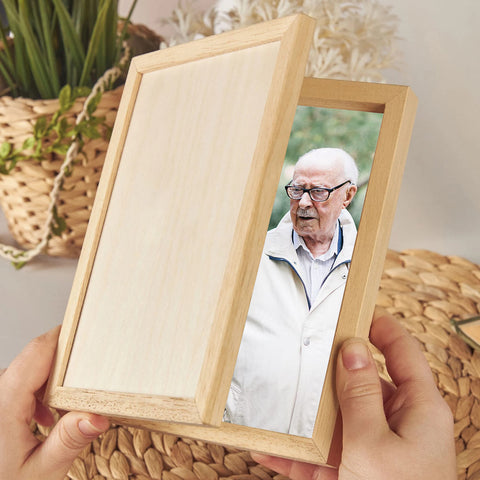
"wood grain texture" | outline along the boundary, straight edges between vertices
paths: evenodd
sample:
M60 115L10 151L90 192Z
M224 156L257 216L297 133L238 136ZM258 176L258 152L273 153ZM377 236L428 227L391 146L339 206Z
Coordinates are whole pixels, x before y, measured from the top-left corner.
M302 461L319 464L327 464L327 458L318 449L311 439L238 425L226 423L222 423L220 427L212 427L200 425L183 425L172 422L151 421L137 418L133 415L126 417L114 416L109 419L114 423L129 426L144 428L150 430L193 439L200 439L204 441L237 448L294 459L301 459Z
M299 105L323 108L329 108L380 113L384 112L385 105L392 97L401 92L404 87L391 85L349 81L333 81L329 79L321 79L310 77L306 77L303 82L299 101Z
M247 183L247 193L242 200L229 257L221 290L223 295L217 306L212 332L204 360L201 376L196 395L197 401L205 423L214 424L222 419L251 298L263 246L272 209L297 105L299 92L303 82L305 68L314 26L311 17L299 16L294 18L282 39L271 86L260 128L261 134L256 145Z
M110 198L119 164L120 157L141 79L141 77L132 61L129 69L115 124L112 133L96 196L89 222L66 309L51 374L48 381L45 397L46 402L53 401L57 387L63 385L64 380L84 298L88 285L89 276L93 265L97 248L108 206L106 199Z
M204 38L200 40L178 45L162 50L161 68L167 68L191 61L197 61L240 50L257 47L264 44L283 40L291 28L300 22L305 28L308 23L312 23L313 19L304 15L291 15L293 16L278 19ZM135 58L137 70L142 73L158 70L159 66L158 52L152 52Z
M335 393L334 374L337 352L344 340L352 336L368 337L372 317L393 221L416 110L417 100L410 88L406 87L359 83L358 88L358 98L362 103L366 101L365 92L370 89L369 97L378 91L378 98L384 102L384 113L364 204L348 278L325 382L313 435L313 440L321 452L328 448L326 431L333 433L335 425L335 417L332 413L337 407ZM349 97L353 92L354 85L347 85L346 93ZM344 108L345 96L341 96L339 104ZM377 106L371 105L377 112ZM357 108L362 111L362 104ZM372 104L369 98L368 105Z
M143 75L90 279L65 379L64 386L120 392L194 398L214 314L221 297L222 285L250 172L253 168L254 152L279 48L279 41L260 46L152 72Z
M123 393L114 393L107 391L63 387L56 390L53 403L60 405L68 405L69 410L86 411L108 416L113 412L126 418L153 419L167 417L173 422L178 422L184 424L198 424L202 423L199 413L194 401L190 399L163 397L156 395L142 395Z

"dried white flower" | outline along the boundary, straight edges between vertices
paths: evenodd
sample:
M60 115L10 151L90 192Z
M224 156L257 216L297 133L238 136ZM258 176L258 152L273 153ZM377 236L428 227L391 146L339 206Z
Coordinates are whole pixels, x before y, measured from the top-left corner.
M227 7L225 1L219 1L211 8L203 13L195 10L192 2L181 4L172 14L169 23L174 26L177 33L169 43L171 45L218 33L301 12L311 16L317 20L312 46L307 65L306 75L310 76L367 81L384 81L382 70L394 68L399 56L396 47L398 20L389 7L382 4L377 0L230 0Z

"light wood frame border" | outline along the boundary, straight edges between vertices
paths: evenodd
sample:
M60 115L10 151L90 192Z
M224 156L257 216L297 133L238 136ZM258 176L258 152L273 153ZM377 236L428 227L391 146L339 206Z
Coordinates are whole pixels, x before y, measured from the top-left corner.
M217 428L191 425L187 426L168 422L141 422L144 428L235 447L318 464L338 465L340 448L340 428L334 382L334 374L336 359L340 345L348 338L355 336L367 338L382 272L409 145L417 106L417 99L410 87L393 85L311 78L304 78L298 105L381 113L383 117L353 255L325 382L312 438L306 438L226 423ZM117 421L129 425L139 425L133 418L121 418Z
M179 422L220 425L236 358L230 353L238 351L242 332L256 273L251 259L260 258L261 251L276 188L275 181L265 185L264 178L279 177L303 78L315 22L311 17L299 14L210 37L164 50L136 57L132 60L112 136L74 281L59 342L57 360L47 388L47 400L52 406L96 410L128 416L132 414L132 403L135 399L135 412L143 418L169 418ZM249 191L244 193L231 247L228 252L227 266L221 284L221 297L215 306L216 310L194 399L88 390L63 386L68 364L108 210L116 178L143 76L155 72L237 52L251 50L268 44L278 46L272 76L268 80L267 95L248 179ZM259 208L260 196L266 193L271 202L263 202ZM239 258L250 259L239 263ZM265 225L264 231L257 225Z
M62 387L62 379L75 333L74 322L64 326L59 342L57 362L47 390L46 401L57 408L85 410L106 414L116 422L138 426L164 432L320 464L335 464L338 460L331 449L338 408L334 391L334 365L339 346L347 338L353 336L367 337L372 315L398 196L417 104L416 98L410 88L401 86L305 78L300 92L299 105L384 113L355 247L352 265L348 278L324 388L312 439L224 423L217 427L180 423L189 420L189 413L182 410L182 405L171 404L172 421L153 421L138 417L139 401L147 404L155 400L144 396L107 393L105 398L98 400L99 392L82 391ZM72 296L78 300L87 286L79 280L87 277L94 260L94 253L106 207L96 206L92 215L95 228L89 228L85 242L87 251L93 252L87 257L82 255L74 284ZM220 376L210 379L209 391L215 398L215 391L220 392L220 408L223 409L230 382ZM216 417L211 408L201 419L205 423L215 424L219 407L214 397L207 398L210 405L217 404ZM97 196L108 198L112 188L112 180L106 181L102 179ZM120 123L124 124L131 111L131 104L122 103L119 113ZM78 317L79 301L69 302L66 318ZM114 179L116 166L111 161L106 163L104 178ZM133 92L138 86L139 78L130 76L126 86L126 91ZM232 292L242 289L240 273L236 274ZM116 129L111 143L118 143L125 132ZM241 336L241 329L237 326L232 335L236 337L237 351ZM209 55L202 47L195 53L201 57ZM150 68L134 64L132 68ZM231 314L239 306L232 304ZM276 133L285 135L284 128ZM273 201L274 191L268 192ZM220 337L225 339L225 329ZM228 355L225 351L219 357ZM263 220L268 224L268 216ZM231 366L233 371L235 357Z

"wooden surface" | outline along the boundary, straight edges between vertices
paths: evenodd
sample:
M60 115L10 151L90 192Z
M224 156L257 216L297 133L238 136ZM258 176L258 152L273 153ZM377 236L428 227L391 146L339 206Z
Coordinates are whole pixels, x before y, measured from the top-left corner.
M244 50L145 74L142 79L104 225L65 380L65 386L122 392L194 398L215 309L217 304L249 173L252 167L253 154L280 43L276 42L248 51Z
M367 337L371 321L392 225L415 116L417 100L410 88L401 86L347 82L338 82L335 88L331 82L308 80L309 94L318 91L318 99L313 102L316 106L329 105L337 99L338 107L366 111L384 112L367 191L350 268L329 364L312 439L321 451L328 449L326 430L333 433L335 425L335 416L331 413L336 407L336 401L334 383L334 366L339 346L348 338L354 336Z
M217 424L222 419L246 319L262 250L274 201L303 80L314 24L311 18L300 15L290 18L281 37L280 51L278 56L254 154L239 215L221 290L221 298L218 304L196 396L205 423Z

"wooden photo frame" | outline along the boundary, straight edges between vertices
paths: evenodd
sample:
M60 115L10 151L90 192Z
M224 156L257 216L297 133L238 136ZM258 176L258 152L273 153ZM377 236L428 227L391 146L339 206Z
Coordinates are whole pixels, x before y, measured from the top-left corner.
M262 254L224 414L224 422L311 438L330 357L359 224L370 176L383 113L305 106L299 105L296 111ZM326 202L315 202L303 191L300 198L292 201L287 194L286 185L297 184L300 179L300 185L334 187ZM334 233L323 252L311 248L320 235L325 236L333 226ZM297 165L304 172L298 177ZM302 220L306 213L312 220ZM323 167L312 170L312 165ZM317 254L314 262L310 256ZM296 217L299 210L302 218Z
M137 57L132 61L60 335L56 359L44 399L54 408L96 412L121 423L316 463L334 463L329 455L336 418L332 366L339 344L350 335L367 336L387 246L417 102L409 87L305 78L304 74L314 21L303 15L295 15ZM312 439L224 423L223 414L272 206L297 105L380 112L383 118L354 254L362 252L349 274L328 371Z

